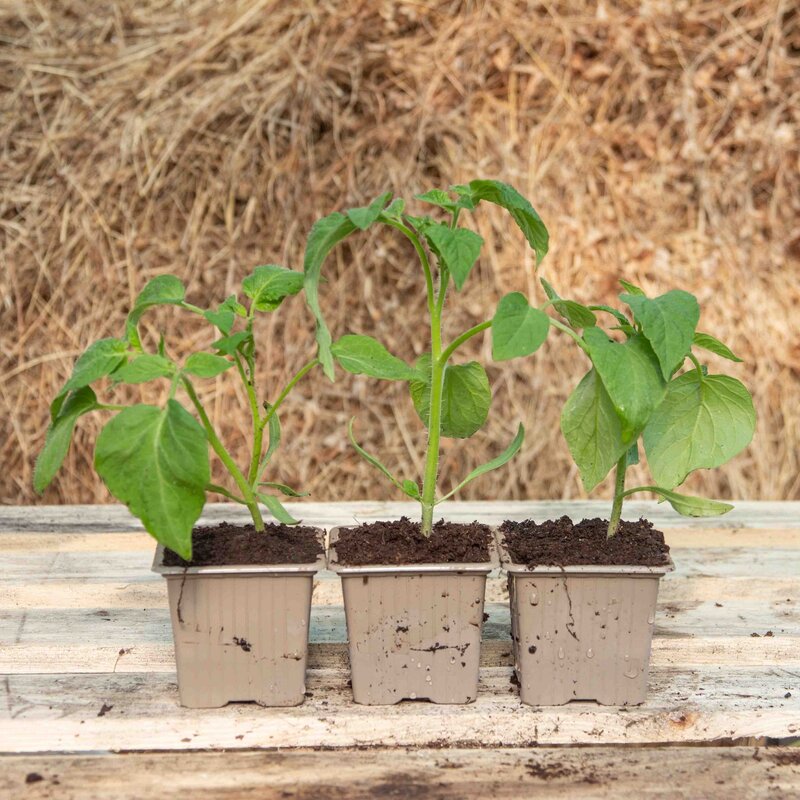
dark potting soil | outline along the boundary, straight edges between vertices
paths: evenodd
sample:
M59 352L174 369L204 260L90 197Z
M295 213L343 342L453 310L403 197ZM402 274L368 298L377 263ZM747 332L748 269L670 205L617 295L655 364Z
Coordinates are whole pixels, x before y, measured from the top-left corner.
M352 566L369 565L401 565L431 563L482 563L490 561L491 528L476 522L465 524L440 521L435 523L430 537L426 537L421 533L421 524L404 517L399 520L373 522L339 530L336 552L340 564Z
M306 526L289 526L282 524L266 524L264 532L256 532L252 524L245 525L224 522L213 526L197 526L192 533L192 559L189 563L169 549L165 549L163 562L165 566L195 567L204 566L298 564L313 563L324 550L318 539L321 534L321 530Z
M654 529L651 522L641 519L637 522L622 521L615 536L607 539L607 521L597 518L584 520L574 524L566 515L557 520L552 520L537 524L532 519L521 522L507 521L501 525L500 530L513 562L531 567L544 566L610 565L625 566L661 566L668 563L669 546L665 543L663 533Z

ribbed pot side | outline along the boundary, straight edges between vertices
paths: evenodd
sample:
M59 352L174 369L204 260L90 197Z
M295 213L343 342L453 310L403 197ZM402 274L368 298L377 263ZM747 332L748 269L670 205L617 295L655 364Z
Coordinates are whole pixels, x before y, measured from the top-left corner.
M635 705L646 700L651 647L660 577L674 568L671 563L662 567L537 567L534 571L511 563L506 550L501 546L501 562L508 572L513 650L521 701L531 705L561 705L574 700L590 700L609 705Z
M153 566L166 577L174 641L180 703L189 708L221 707L230 702L253 701L265 706L294 706L304 701L313 577L316 571L325 567L323 555L315 564L261 567L193 568L186 570ZM161 565L160 547L155 564Z
M477 695L486 577L497 564L496 560L482 564L430 564L394 567L390 566L345 567L337 564L335 546L336 532L331 530L329 567L340 575L342 582L349 647L353 697L356 703L371 705L395 704L405 699L424 700L444 704L464 704L474 701Z

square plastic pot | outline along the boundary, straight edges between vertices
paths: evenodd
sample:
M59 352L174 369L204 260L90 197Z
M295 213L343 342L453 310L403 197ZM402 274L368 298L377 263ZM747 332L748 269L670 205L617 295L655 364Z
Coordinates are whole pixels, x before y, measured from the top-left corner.
M659 583L662 576L675 568L672 563L657 567L631 566L540 566L532 570L523 565L513 564L499 532L498 542L501 564L508 574L512 640L516 674L522 702L532 705L561 705L574 700L589 700L608 705L635 705L646 700L651 647Z
M251 701L266 706L291 706L301 704L304 698L311 602L314 574L325 567L324 551L314 563L247 566L168 567L163 565L164 546L158 545L152 569L166 578L176 657L180 703L189 708L221 707L230 702ZM320 531L320 541L324 546L324 532Z
M371 705L395 704L403 700L426 700L442 704L464 704L474 701L477 695L486 577L498 564L493 541L490 546L491 561L483 563L347 566L339 565L335 545L338 538L338 528L330 532L329 568L341 576L348 637L353 697L356 703Z

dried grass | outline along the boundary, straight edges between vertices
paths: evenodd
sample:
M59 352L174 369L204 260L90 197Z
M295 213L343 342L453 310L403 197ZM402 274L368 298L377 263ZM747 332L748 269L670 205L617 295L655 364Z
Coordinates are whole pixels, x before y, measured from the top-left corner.
M279 0L5 3L0 11L0 269L0 424L1 502L34 502L31 467L46 430L46 403L86 343L120 331L126 307L148 277L170 270L185 278L198 305L220 299L257 263L300 265L305 234L317 215L367 199L388 186L401 195L478 176L506 179L532 199L551 229L553 248L542 268L555 284L581 300L613 300L619 275L657 293L680 285L698 294L704 307L702 328L716 332L748 361L732 370L754 390L760 423L754 445L725 469L691 478L690 487L716 497L800 498L800 341L798 121L800 114L800 23L794 3L769 0L610 2L283 2ZM405 476L419 473L422 431L401 387L345 377L333 386L319 375L303 384L284 416L285 442L278 478L311 489L315 500L395 496L346 444L345 421L355 413L364 443ZM471 443L449 442L442 457L444 486L506 445L521 418L529 430L528 443L514 464L475 483L462 495L475 498L579 497L583 493L558 429L558 410L584 368L569 345L555 336L535 358L490 367L495 393L492 421ZM405 358L424 350L420 277L407 246L382 230L343 245L329 262L324 301L335 331L374 332ZM502 214L483 208L474 221L488 246L467 290L450 304L450 333L482 320L502 293L519 289L540 297L531 257ZM305 360L313 341L310 317L297 298L262 325L264 387L275 387ZM90 467L97 419L83 424L60 477L44 497L47 502L106 502L110 498ZM220 382L206 392L215 419L241 459L245 456L245 397ZM169 341L178 353L207 341L206 332L189 319Z

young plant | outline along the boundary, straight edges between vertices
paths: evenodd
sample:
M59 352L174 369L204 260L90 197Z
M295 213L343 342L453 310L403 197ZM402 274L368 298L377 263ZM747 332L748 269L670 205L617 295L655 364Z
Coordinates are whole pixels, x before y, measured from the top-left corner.
M263 478L280 440L278 410L291 390L319 361L314 358L295 374L273 402L259 403L256 386L256 342L253 329L257 315L277 309L285 298L302 290L303 274L275 265L258 266L243 282L244 305L233 294L215 309L205 310L185 301L185 285L174 275L160 275L146 284L129 313L123 338L104 338L91 345L76 361L71 376L51 403L51 422L35 468L34 487L40 494L49 485L64 460L78 418L92 411L116 412L97 437L94 466L112 494L129 508L154 538L187 560L191 558L192 530L204 507L207 493L219 494L248 508L257 532L266 529L259 505L261 501L281 523L296 524L276 496L265 491L271 488L289 496L300 496L292 488ZM220 440L194 387L194 379L212 379L234 367L245 389L252 417L252 449L248 465L240 469ZM154 352L145 351L139 331L139 322L147 309L170 304L202 317L220 333L210 346L214 352L194 352L180 364L167 353L163 333ZM160 378L169 381L168 399L160 406L138 403L130 406L100 402L90 384L109 377L113 388L120 384L139 384ZM227 470L236 489L230 489L210 482L209 444ZM179 388L186 393L197 419L175 398Z
M492 396L486 369L476 361L458 364L450 363L458 348L473 337L491 328L493 358L499 361L531 354L545 341L551 320L542 310L531 307L521 293L512 293L502 298L492 319L470 328L445 345L443 337L443 315L449 286L461 291L478 258L483 240L477 233L458 225L461 212L474 211L482 200L507 209L541 262L548 249L548 232L532 205L509 185L493 180L476 180L466 185L453 186L449 191L435 189L415 197L438 208L449 216L447 222L406 214L404 200L392 200L389 192L378 197L368 206L326 216L315 224L309 237L304 266L306 298L316 318L319 357L327 376L334 379L334 358L346 372L407 383L415 409L429 432L421 488L417 480L396 478L377 458L367 453L355 440L352 419L348 430L354 448L398 489L421 504L421 531L427 536L431 534L435 506L476 478L507 463L520 449L525 434L522 424L512 442L500 455L474 470L442 497L437 493L437 483L441 437L468 438L482 427L488 416ZM425 287L430 333L430 350L411 365L390 353L379 341L366 335L344 335L334 344L320 309L318 290L322 265L328 253L338 242L357 230L364 231L376 223L398 230L411 243L418 258Z
M743 384L730 376L709 373L692 350L700 347L732 361L741 361L728 347L711 335L695 331L701 313L695 296L677 289L651 299L641 289L623 280L620 298L629 308L628 315L606 305L585 306L562 300L545 280L541 281L554 309L567 319L567 331L593 364L566 402L560 422L563 433L587 491L593 490L615 468L614 496L608 527L609 538L617 532L624 498L638 492L653 492L668 502L683 516L711 516L728 512L733 505L674 492L695 469L720 467L744 449L752 439L756 420L751 396ZM655 484L626 488L626 469L639 461L638 441L641 437ZM595 311L610 315L617 339L598 326Z

